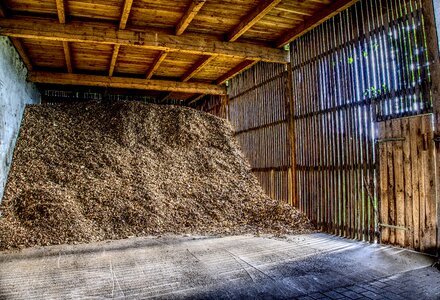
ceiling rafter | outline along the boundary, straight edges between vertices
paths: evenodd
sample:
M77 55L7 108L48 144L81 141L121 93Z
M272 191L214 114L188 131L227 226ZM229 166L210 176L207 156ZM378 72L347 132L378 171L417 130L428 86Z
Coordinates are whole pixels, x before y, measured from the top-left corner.
M23 45L19 39L17 38L11 38L11 41L15 47L17 51L21 57L28 70L29 71L33 70L33 67L28 55Z
M119 25L119 29L125 29L131 11L132 3L133 5L133 0L125 0L124 2L124 6L122 12Z
M175 34L175 35L180 36L178 35L184 34L183 33L206 2L208 0L193 0L187 9L185 13L181 19L176 27Z
M263 0L256 8L241 21L239 25L234 28L227 36L227 40L231 42L235 41L254 25L260 20L276 6L282 1L280 0Z
M258 60L245 60L239 64L217 79L215 82L218 85L220 85L224 83L239 73L251 67L255 64L259 62Z
M94 86L114 88L149 90L188 93L198 93L218 95L226 95L226 89L221 86L209 83L185 82L162 80L151 80L136 78L115 77L91 75L64 73L42 72L30 72L28 75L29 80L39 83L69 85L86 86Z
M71 56L70 47L68 42L64 41L63 42L63 46L65 57L66 64L67 70L70 73L74 72L73 71Z
M341 0L339 1L334 1L323 9L322 9L313 16L305 20L305 21L290 32L284 35L276 41L275 45L278 49L291 42L300 36L310 31L332 17L345 10L360 0Z
M185 82L189 80L193 77L199 72L207 65L213 60L217 57L215 56L208 55L203 57L189 69L181 79L182 82Z
M102 44L118 44L122 46L126 46L141 47L147 49L203 55L221 55L225 57L229 57L253 60L259 60L278 63L289 63L288 53L282 50L250 43L237 42L233 43L221 41L216 37L204 34L195 34L180 36L171 35L157 29L148 29L143 31L135 30L118 30L106 24L98 23L88 23L84 22L78 23L59 24L54 21L31 18L11 18L9 19L0 19L0 35L4 35L12 37L27 38L42 40L69 41L70 42L90 42Z
M68 41L62 41L65 59L66 67L68 72L72 74L73 70L72 63L70 50L69 43ZM57 11L58 19L60 24L65 24L66 22L65 4L64 0L56 0Z
M56 0L56 4L58 17L59 21L61 24L65 24L66 23L65 6L64 0Z
M125 0L120 19L119 25L119 29L125 29L131 11L132 3L133 5L133 0ZM109 76L113 76L114 71L116 64L120 48L120 44L114 44L112 55L109 67Z
M114 71L116 63L120 48L120 45L116 44L115 43L113 50L111 59L109 69L109 76L113 76Z
M164 61L168 54L168 52L166 51L161 51L147 72L146 79L151 79L154 74L160 66L163 61Z

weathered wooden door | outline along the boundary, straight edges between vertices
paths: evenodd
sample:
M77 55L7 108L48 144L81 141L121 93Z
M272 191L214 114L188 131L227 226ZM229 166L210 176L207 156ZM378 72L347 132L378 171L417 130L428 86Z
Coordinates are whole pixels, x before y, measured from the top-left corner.
M379 166L378 180L380 202L379 225L382 243L404 247L427 253L435 254L437 245L437 220L435 186L435 165L432 114L413 117L396 119L377 123L378 135L376 142Z

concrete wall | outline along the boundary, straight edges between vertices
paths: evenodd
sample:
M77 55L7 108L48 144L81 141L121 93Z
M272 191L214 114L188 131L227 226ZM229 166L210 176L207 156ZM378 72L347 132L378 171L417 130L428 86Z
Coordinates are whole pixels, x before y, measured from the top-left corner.
M34 84L26 81L27 70L15 49L8 38L0 36L0 203L2 198L6 182L12 159L16 138L17 138L25 105L33 103L40 103L40 95Z

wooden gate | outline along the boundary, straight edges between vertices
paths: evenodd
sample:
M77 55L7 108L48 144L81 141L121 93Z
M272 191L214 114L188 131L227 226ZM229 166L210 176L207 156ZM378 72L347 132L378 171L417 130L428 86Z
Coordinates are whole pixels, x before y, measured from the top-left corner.
M380 207L379 222L382 243L390 244L412 249L426 253L435 254L437 245L437 218L435 188L435 151L432 115L424 115L408 118L394 119L378 123L378 136L376 143L379 167Z

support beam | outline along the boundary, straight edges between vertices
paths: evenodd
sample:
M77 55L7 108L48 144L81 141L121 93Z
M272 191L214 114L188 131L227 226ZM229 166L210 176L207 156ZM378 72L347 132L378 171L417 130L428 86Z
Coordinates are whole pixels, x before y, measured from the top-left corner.
M21 58L29 71L30 71L33 69L32 64L28 56L26 51L23 46L21 42L18 38L11 38L11 41L15 47Z
M163 103L168 100L169 100L173 92L170 92L168 93L163 97L160 99L159 103Z
M227 57L255 60L260 60L277 63L289 63L288 53L282 50L248 43L237 42L233 43L221 41L219 37L203 34L195 34L180 36L170 35L159 29L150 29L145 31L133 30L119 30L113 26L105 23L70 22L67 24L60 24L51 20L37 19L28 17L24 18L4 18L0 19L0 35L22 38L28 38L40 40L44 40L78 42L87 42L103 44L118 44L122 46L128 46L139 47L147 49L203 55L221 55Z
M169 53L165 51L161 51L159 55L158 55L148 71L146 77L146 79L151 79L154 74L160 66L163 61L164 61L168 54Z
M245 60L229 71L216 80L215 83L218 85L220 85L224 83L228 80L236 75L241 72L251 67L259 61L249 60Z
M202 95L196 95L191 98L187 101L186 105L189 106L196 103L198 101L205 96L207 95L203 94L200 94Z
M316 14L312 17L307 19L300 25L296 27L290 32L286 34L278 40L276 41L275 45L278 49L289 43L295 39L311 30L341 12L345 10L360 0L341 0L339 1L334 1Z
M135 78L114 77L91 75L62 73L40 72L30 72L28 76L29 80L36 83L56 84L65 85L90 86L131 89L165 91L187 93L200 93L218 95L226 95L226 89L220 86L208 83L184 83L175 81L157 80L151 80Z
M134 0L125 0L122 14L120 20L119 29L125 29L129 16L131 9L133 1Z
M231 42L237 40L241 36L268 13L277 5L282 1L280 0L264 0L248 15L241 21L239 25L232 30L228 35L227 40Z
M115 43L114 47L110 64L109 69L109 76L113 76L114 70L116 63L118 54L120 49L120 45L116 44Z
M73 71L71 59L69 43L64 41L63 40L63 45L65 57L66 65L68 73L72 73Z
M125 29L131 9L133 1L134 0L125 0L123 10L121 16L119 25L119 29ZM120 44L115 44L114 46L112 55L109 68L109 76L112 76L113 74L116 63L120 48Z
M65 24L66 22L65 9L64 0L56 0L57 12L59 21L61 24Z
M182 82L186 82L196 75L199 72L214 59L215 59L216 56L212 56L209 55L205 56L201 59L194 65L191 68L181 79Z
M439 42L440 38L436 28L435 10L434 1L432 0L422 0L423 14L426 32L427 51L431 78L431 87L434 123L434 137L440 137L440 56L439 58L440 51ZM436 210L437 235L436 239L437 245L437 256L440 256L440 142L436 142L435 146L436 166Z
M175 35L179 36L183 33L206 2L206 0L193 0L180 21L176 27Z

